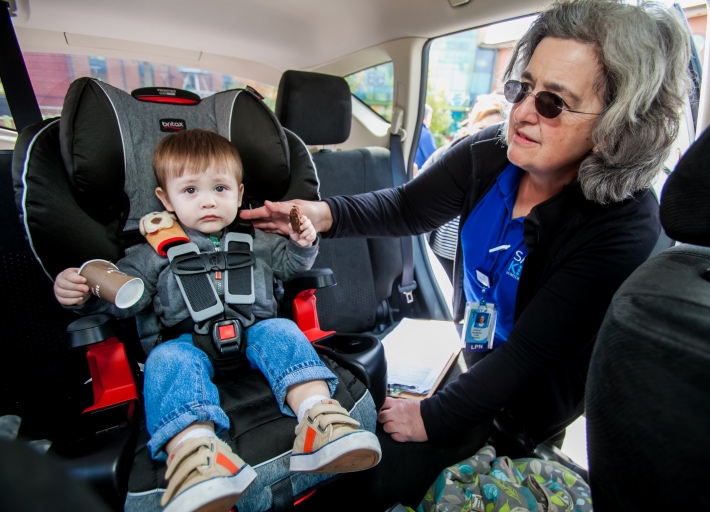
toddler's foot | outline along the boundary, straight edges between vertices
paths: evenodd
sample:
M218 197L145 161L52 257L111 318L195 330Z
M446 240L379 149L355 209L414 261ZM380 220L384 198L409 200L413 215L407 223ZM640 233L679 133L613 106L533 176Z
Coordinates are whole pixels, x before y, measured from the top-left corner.
M181 443L169 459L166 475L168 486L161 500L161 505L165 507L164 512L228 512L257 476L255 471L231 450L229 446L217 438L203 437L204 438L189 439Z
M359 423L350 417L348 412L336 400L326 399L316 404L310 409L296 429L296 438L290 461L290 471L321 473L340 473L364 470L376 465L381 457L381 449L377 437L371 432L358 429Z

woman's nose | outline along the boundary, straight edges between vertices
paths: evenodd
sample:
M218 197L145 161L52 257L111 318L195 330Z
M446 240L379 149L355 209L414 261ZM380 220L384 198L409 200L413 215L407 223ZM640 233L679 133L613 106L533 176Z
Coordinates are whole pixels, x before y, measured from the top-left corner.
M535 97L531 94L527 94L523 100L519 103L516 106L513 117L516 122L536 122L538 114L535 105Z

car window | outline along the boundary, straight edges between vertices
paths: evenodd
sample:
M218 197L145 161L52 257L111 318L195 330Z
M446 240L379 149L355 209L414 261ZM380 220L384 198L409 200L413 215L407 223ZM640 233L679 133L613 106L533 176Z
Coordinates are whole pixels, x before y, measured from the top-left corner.
M43 117L46 118L60 115L64 97L69 86L78 77L94 77L127 92L142 87L155 86L170 87L189 90L203 97L229 89L251 86L264 96L264 102L274 110L277 88L269 85L230 75L196 68L151 62L99 56L24 52L24 58Z
M473 118L469 121L469 115L485 101L492 109L509 107L501 98L502 86L500 79L510 58L512 48L536 17L530 16L480 28L468 30L434 39L429 46L426 96L425 103L431 114L430 120L425 116L424 123L431 133L436 148L442 147L458 137L475 129Z
M351 92L355 97L388 122L392 119L394 71L392 62L387 62L349 75L345 77L350 87Z
M503 107L509 107L503 99L501 78L510 58L512 48L534 20L534 15L432 39L429 45L425 110L431 112L430 118L424 117L424 124L428 130L422 129L417 156L415 163L424 161L435 149L442 147L460 136L470 133L478 128L474 119L479 110L485 107L492 109L502 101ZM707 21L707 8L703 0L683 0L679 7L687 19L689 31L696 48L696 67L691 69L696 76L696 86L699 90L700 70L704 48L698 44L705 42ZM698 95L689 97L689 111L684 113L685 117L679 139L667 162L667 167L671 170L694 137L694 116Z

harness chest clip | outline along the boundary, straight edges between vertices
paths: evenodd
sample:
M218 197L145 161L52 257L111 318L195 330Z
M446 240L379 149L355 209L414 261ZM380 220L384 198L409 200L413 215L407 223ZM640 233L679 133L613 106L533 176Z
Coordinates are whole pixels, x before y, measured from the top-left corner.
M211 338L216 350L221 354L226 355L242 351L242 346L246 338L243 325L238 319L228 319L213 322L210 330Z

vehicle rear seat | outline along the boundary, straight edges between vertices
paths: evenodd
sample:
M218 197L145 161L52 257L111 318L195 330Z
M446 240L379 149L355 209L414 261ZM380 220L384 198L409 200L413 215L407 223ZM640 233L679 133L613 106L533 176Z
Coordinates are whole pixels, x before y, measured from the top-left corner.
M289 70L282 75L276 105L276 114L283 126L301 138L306 145L322 147L310 150L318 173L321 196L350 195L392 187L394 181L389 149L380 147L369 147L336 152L324 146L345 142L350 134L352 119L352 99L348 83L341 77L318 73ZM398 238L352 238L335 240L323 240L316 266L332 268L339 284L333 288L317 291L325 329L337 326L344 332L372 331L379 334L400 317L399 310L400 295L398 290L403 270L402 246ZM415 289L414 316L426 314L428 305L421 300L420 291Z

